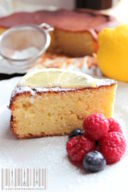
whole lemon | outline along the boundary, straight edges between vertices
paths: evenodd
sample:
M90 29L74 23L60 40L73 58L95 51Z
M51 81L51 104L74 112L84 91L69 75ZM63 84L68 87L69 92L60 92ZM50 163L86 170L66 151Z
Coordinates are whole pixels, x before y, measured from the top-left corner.
M104 75L117 80L124 81L128 82L128 25L121 25L113 29L107 28L109 29L104 29L99 33L98 38L99 47L97 55L99 67Z

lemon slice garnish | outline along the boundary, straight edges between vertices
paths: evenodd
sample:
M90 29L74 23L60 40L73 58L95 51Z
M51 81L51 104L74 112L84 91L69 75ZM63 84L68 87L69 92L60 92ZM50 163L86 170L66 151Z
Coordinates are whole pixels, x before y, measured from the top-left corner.
M28 73L19 81L18 86L27 86L33 88L53 88L57 87L64 88L77 88L92 87L96 87L96 79L86 74L81 73L62 69L57 69L51 68L49 69L37 69Z

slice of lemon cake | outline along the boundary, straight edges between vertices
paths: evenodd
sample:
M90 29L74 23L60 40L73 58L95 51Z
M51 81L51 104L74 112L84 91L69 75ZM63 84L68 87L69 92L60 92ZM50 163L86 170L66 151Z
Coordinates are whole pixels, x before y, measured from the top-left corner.
M107 117L111 117L113 112L114 97L115 97L116 82L112 80L104 79L105 80L96 79L92 77L82 73L74 72L66 70L58 69L39 69L30 72L21 79L16 87L13 92L10 103L11 115L11 129L14 134L19 138L26 138L46 136L63 135L70 133L74 128L82 128L82 123L84 118L90 114L97 112L102 113Z

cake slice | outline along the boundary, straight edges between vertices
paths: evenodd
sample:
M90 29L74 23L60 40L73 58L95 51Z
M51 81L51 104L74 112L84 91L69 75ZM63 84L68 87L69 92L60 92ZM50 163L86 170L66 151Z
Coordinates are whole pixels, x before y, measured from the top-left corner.
M105 79L96 79L90 76L86 75L82 73L74 72L66 70L58 69L38 69L30 72L22 78L19 82L17 86L13 91L10 103L11 117L11 129L14 135L15 135L19 138L27 138L47 136L64 135L69 133L75 128L82 128L82 123L84 118L90 114L98 112L98 113L102 113L108 118L112 116L116 85L116 81Z
M18 26L16 25L34 24L38 25L42 23L46 23L52 26L55 29L50 33L51 37L51 43L49 48L49 52L50 51L57 53L60 53L72 56L83 56L87 54L91 54L97 51L98 46L97 39L97 34L102 29L106 27L111 27L119 24L116 20L116 19L111 16L103 14L100 12L92 10L83 9L69 10L60 9L58 10L51 11L47 10L43 10L34 12L23 12L15 13L11 15L4 17L0 18L0 33L11 27Z

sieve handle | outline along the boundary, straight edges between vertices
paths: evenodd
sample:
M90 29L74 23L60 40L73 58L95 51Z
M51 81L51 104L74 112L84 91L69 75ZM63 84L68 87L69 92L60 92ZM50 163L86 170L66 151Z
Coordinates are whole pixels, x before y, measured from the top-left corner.
M49 32L54 30L55 29L48 24L46 23L41 23L39 26L40 28L48 32Z

